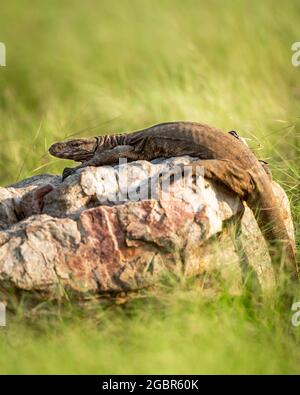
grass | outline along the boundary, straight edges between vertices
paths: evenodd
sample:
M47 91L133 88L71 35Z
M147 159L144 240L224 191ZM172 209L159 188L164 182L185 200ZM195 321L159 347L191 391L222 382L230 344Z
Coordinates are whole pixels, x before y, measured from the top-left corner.
M213 301L204 300L194 284L165 289L158 297L145 293L143 297L129 301L125 304L97 303L81 308L73 304L57 305L49 302L25 313L24 304L13 317L8 317L9 326L1 333L1 349L0 358L1 372L23 374L31 373L100 374L171 374L228 373L271 374L275 373L294 374L299 373L299 331L291 328L289 311L281 310L271 302L258 305L252 303L245 297L232 297L224 294Z
M7 46L7 67L0 67L0 184L5 185L41 172L60 172L67 163L48 157L47 148L52 142L76 134L80 136L130 130L169 120L188 120L203 121L226 130L234 129L247 138L259 157L269 160L275 178L284 186L291 200L298 246L300 239L300 202L299 197L300 153L300 69L291 65L291 43L300 40L300 3L296 0L288 0L280 4L270 0L249 2L245 1L156 0L72 1L32 1L29 8L26 0L12 0L0 9L1 26L0 39ZM290 326L290 311L279 306L276 300L260 302L249 300L245 295L233 298L225 293L215 300L204 300L197 288L190 285L177 285L156 296L150 294L121 305L98 303L85 311L70 303L32 306L21 301L9 316L6 329L0 329L0 373L299 373L299 330Z

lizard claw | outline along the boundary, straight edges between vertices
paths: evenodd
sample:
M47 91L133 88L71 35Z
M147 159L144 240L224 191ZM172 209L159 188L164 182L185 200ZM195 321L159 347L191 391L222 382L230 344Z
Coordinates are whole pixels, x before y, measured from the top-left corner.
M63 170L62 177L62 181L63 181L68 177L76 172L76 168L66 168Z

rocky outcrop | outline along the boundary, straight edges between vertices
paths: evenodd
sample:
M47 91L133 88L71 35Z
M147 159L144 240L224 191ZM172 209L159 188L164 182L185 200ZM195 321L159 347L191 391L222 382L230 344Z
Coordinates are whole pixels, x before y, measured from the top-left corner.
M62 181L60 176L40 175L0 190L0 284L2 289L19 289L37 292L41 295L61 296L66 292L78 294L117 292L141 289L155 284L164 276L188 277L197 275L203 289L210 290L223 283L233 292L238 292L244 277L251 271L263 289L268 289L273 284L273 274L266 246L251 211L231 192L224 187L204 179L200 172L196 179L184 182L176 178L169 188L159 188L157 175L175 169L180 164L189 164L192 160L189 156L149 162L139 161L112 167L86 168ZM287 227L293 235L293 229L287 197L279 186L273 181L273 187L285 210Z

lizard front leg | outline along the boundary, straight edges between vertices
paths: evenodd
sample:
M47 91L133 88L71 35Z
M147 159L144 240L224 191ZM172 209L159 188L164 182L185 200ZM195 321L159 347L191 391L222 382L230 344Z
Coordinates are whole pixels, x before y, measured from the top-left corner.
M140 159L140 155L135 151L133 146L125 145L121 145L107 150L103 150L98 152L96 151L93 158L74 168L65 168L62 175L63 181L67 177L75 173L76 171L85 167L92 166L96 167L100 166L111 165L117 164L120 158L126 158L132 160L136 160Z

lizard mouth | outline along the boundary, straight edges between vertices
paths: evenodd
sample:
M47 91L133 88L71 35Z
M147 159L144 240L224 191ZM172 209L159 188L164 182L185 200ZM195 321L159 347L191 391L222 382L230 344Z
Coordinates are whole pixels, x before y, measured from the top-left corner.
M56 157L66 159L70 159L81 162L92 158L98 146L98 137L92 137L94 138L78 139L72 140L64 142L59 142L52 145L49 149L50 154Z

